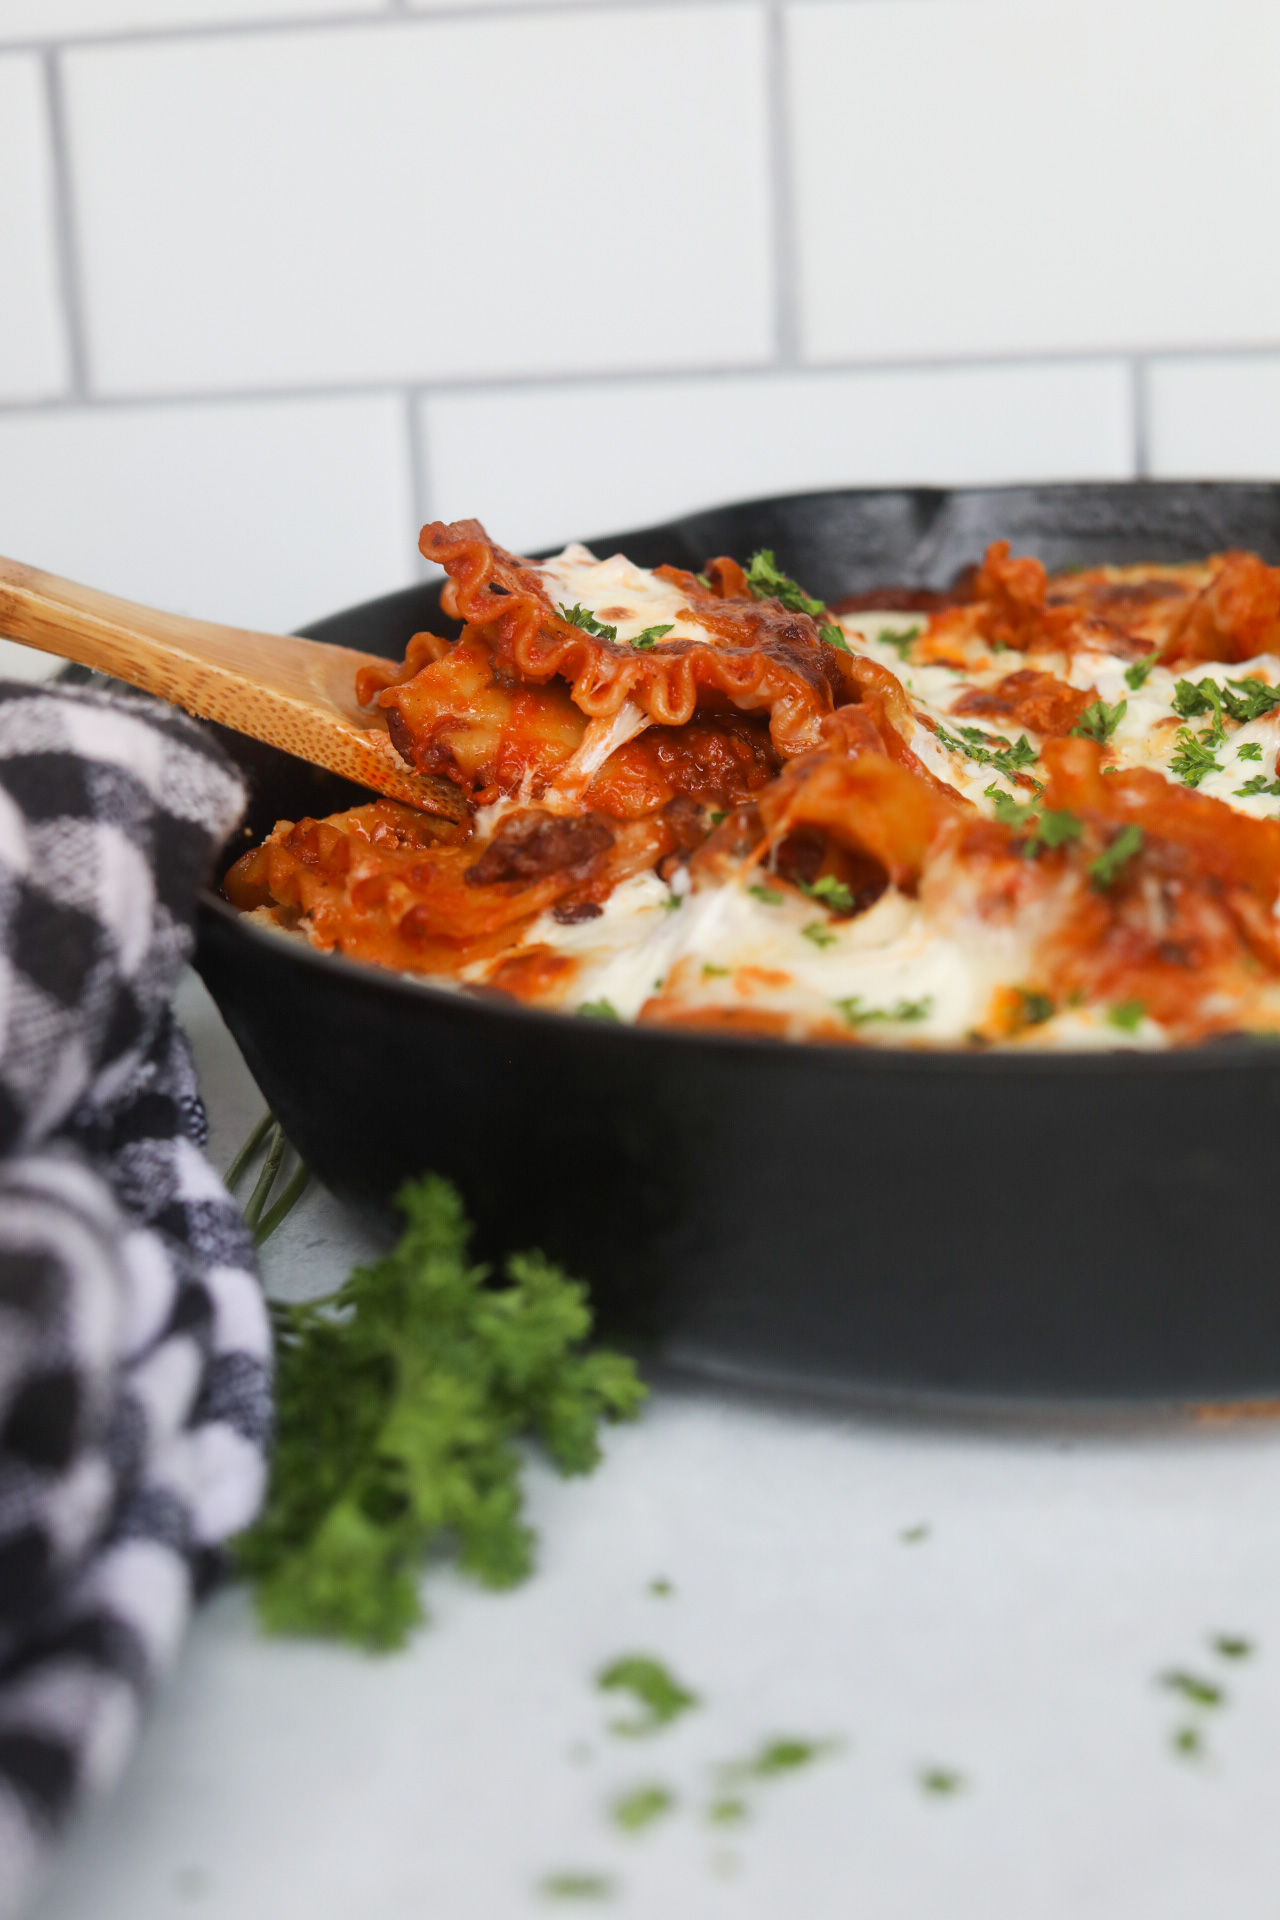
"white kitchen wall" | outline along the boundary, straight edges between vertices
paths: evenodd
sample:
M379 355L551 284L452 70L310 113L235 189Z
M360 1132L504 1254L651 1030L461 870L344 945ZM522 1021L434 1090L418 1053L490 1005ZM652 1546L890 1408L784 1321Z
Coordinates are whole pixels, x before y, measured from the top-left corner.
M1280 174L1280 9L1268 0L362 0L0 0L0 550L130 595L263 627L290 625L414 577L418 522L475 513L510 545L538 546L753 493L835 484L1280 473L1280 258L1274 206Z

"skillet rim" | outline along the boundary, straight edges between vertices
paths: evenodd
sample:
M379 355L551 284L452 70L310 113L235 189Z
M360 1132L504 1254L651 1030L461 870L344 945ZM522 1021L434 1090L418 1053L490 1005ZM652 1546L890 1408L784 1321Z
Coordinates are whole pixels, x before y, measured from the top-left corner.
M1222 1036L1193 1046L1146 1049L1121 1044L1095 1050L850 1045L769 1035L644 1026L622 1020L591 1022L595 1034L606 1044L675 1046L744 1053L762 1058L792 1058L800 1048L807 1058L841 1059L851 1069L879 1072L904 1068L925 1073L955 1070L960 1063L978 1075L1024 1073L1103 1075L1118 1072L1238 1072L1249 1067L1276 1066L1280 1041L1243 1034ZM277 953L370 990L408 996L415 1003L425 994L437 1009L545 1029L582 1016L433 985L427 980L319 949L257 926L206 882L199 891L197 903L197 948L200 917L211 913L233 937ZM1066 499L1086 497L1101 486L1159 495L1240 491L1280 493L1280 483L1257 480L1155 480L1137 476L1132 480L1015 482L953 486L942 484L804 489L712 504L633 531L632 536L656 537L692 522L734 511L860 495L870 499L909 494L944 501L966 497L1051 492ZM421 580L314 619L299 631L328 645L324 627L420 594L432 582ZM541 560L562 549L540 549L529 557ZM621 536L606 534L591 537L606 543Z

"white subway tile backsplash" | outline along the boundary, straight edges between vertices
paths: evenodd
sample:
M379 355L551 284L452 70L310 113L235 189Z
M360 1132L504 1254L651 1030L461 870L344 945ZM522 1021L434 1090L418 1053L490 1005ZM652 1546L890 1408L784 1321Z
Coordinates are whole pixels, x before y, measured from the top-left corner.
M759 362L771 349L764 19L758 6L685 4L246 36L83 50L67 56L67 88L94 390L105 393L206 391L367 380Z
M67 380L67 351L59 304L51 150L40 61L32 55L0 57L0 293L0 400L44 397L62 390Z
M1280 356L1276 355L1157 362L1147 370L1147 438L1149 469L1156 477L1269 479L1280 480Z
M662 519L684 511L737 498L838 485L917 483L991 483L1048 478L1124 478L1132 473L1128 370L1119 363L1099 362L851 373L816 373L552 386L537 389L436 394L423 402L421 416L432 513L445 518L478 516L502 542L526 550Z
M0 41L53 40L79 35L100 35L137 30L180 30L220 24L295 18L314 19L328 15L383 11L387 0L0 0Z
M1280 338L1280 251L1273 243L1275 183L1280 173L1280 8L1250 0L802 0L788 8L788 47L802 337L812 360L1261 343Z
M414 578L416 527L410 495L408 437L400 400L370 397L159 407L77 409L0 415L0 552L109 591L182 612L266 630L286 629Z

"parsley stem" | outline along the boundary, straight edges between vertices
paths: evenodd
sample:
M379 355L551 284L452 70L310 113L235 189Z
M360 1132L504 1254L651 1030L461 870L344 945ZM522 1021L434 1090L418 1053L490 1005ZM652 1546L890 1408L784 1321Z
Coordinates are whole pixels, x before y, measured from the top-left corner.
M286 1144L284 1134L278 1123L272 1120L272 1133L261 1173L243 1212L244 1221L251 1231L256 1231L263 1208L266 1203L279 1171Z
M234 1157L224 1176L224 1184L232 1192L240 1180L274 1122L273 1114L267 1109L256 1124Z
M280 1225L301 1198L311 1180L311 1171L304 1161L299 1160L298 1165L278 1198L253 1229L253 1241L255 1248L260 1248Z

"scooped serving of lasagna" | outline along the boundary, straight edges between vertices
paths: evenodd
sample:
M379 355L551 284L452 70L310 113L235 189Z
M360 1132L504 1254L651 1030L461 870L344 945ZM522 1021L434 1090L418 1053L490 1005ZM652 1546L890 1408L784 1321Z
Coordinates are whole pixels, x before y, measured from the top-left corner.
M260 921L325 949L467 991L497 992L539 1007L667 1026L880 1046L1167 1047L1234 1031L1280 1032L1280 572L1245 551L1216 554L1195 565L1102 566L1056 575L998 542L941 593L890 586L825 606L780 571L771 553L709 560L701 574L596 556L579 544L538 563L508 554L470 520L425 528L421 550L448 573L441 606L463 628L458 640L416 635L401 665L363 671L358 699L383 713L404 761L453 783L456 819L377 800L323 820L284 821L226 875L227 898Z

